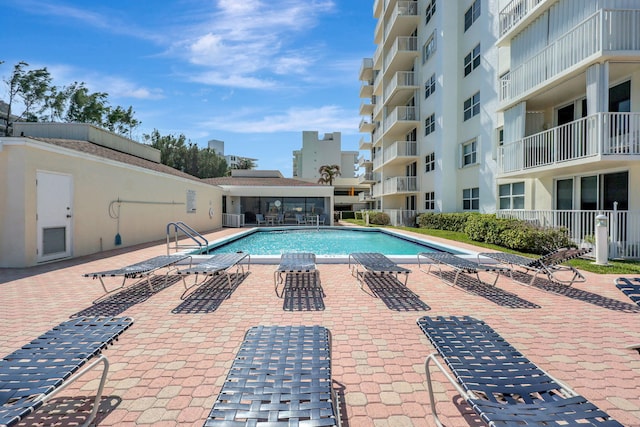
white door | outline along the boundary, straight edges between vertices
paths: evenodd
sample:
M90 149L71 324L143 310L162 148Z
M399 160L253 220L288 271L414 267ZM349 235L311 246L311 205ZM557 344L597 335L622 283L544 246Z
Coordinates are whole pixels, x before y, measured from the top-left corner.
M39 262L47 261L71 256L72 191L73 180L71 175L38 171L36 184L37 188L37 237L38 241L37 250Z

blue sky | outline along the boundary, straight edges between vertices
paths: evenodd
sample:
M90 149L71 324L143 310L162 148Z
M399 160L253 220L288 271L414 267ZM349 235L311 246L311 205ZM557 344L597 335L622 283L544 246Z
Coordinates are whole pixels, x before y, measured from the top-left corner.
M291 176L292 151L302 147L302 131L342 132L342 150L358 150L359 100L358 74L362 59L374 55L372 0L164 0L142 1L0 0L3 26L0 74L4 80L18 61L28 62L31 68L47 67L58 86L83 81L91 91L108 93L111 106L132 106L142 124L135 132L139 137L157 128L161 134L182 134L203 148L209 139L225 140L225 153L257 158L259 169L280 169L285 176ZM0 97L6 100L6 87L3 83Z

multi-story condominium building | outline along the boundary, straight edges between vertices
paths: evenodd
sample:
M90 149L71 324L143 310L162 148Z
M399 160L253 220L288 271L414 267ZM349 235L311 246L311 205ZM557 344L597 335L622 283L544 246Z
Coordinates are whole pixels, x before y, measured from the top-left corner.
M371 133L371 140L363 140L359 149L371 151L372 161L362 179L370 179L379 209L451 212L473 210L523 218L542 225L568 227L577 243L594 232L596 214L603 213L609 217L612 256L639 256L640 236L640 193L628 189L640 179L640 2L633 0L466 0L451 2L439 0L375 0L372 12L378 21L373 38L377 46L373 59L364 59L360 73L362 98L371 98L360 107L363 118L359 130Z
M594 233L595 216L602 213L608 216L612 256L639 256L640 228L640 192L631 189L640 183L640 2L631 0L557 0L503 1L497 17L498 39L496 45L500 50L498 117L502 117L501 141L497 151L498 167L496 174L498 189L497 205L501 213L533 220L539 224L568 227L577 242Z
M321 179L320 167L325 166L339 166L339 173L333 181L335 201L334 209L351 211L369 208L370 196L370 185L359 182L356 176L357 166L363 162L363 158L358 159L359 151L342 151L341 132L325 133L321 139L317 131L302 131L302 149L293 151L293 178L316 183Z
M497 64L496 31L491 31L492 22L486 7L497 6L493 1L463 1L421 0L417 1L379 0L374 2L374 15L378 20L374 36L377 48L372 59L365 59L360 71L361 97L372 100L361 105L361 114L366 116L360 124L360 131L371 133L371 140L361 140L360 149L371 149L371 161L361 178L372 184L378 208L390 213L393 222L402 222L420 212L430 211L441 212L470 211L493 212L495 208L495 114L497 106Z
M212 139L208 141L208 148L214 151L218 155L224 158L227 163L228 167L232 170L241 169L246 169L248 164L253 167L257 167L257 163L258 159L234 155L225 155L224 145L224 141Z

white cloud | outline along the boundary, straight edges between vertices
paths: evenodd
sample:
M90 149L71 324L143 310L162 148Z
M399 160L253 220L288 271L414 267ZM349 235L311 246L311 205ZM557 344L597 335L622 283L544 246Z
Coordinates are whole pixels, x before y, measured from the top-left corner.
M62 64L56 64L47 67L54 81L54 85L67 86L75 82L79 83L84 82L86 87L93 92L104 92L108 94L110 100L121 98L148 99L155 100L164 98L163 90L159 88L150 88L142 86L125 78L115 76L105 75L91 71L81 70L71 66Z
M360 119L357 113L335 106L330 105L317 108L292 108L277 114L259 116L262 112L248 109L215 118L200 124L205 128L236 133L256 133L260 134L282 132L299 132L305 129L323 132L341 132L345 134L358 134L357 124Z
M246 88L272 88L275 82L274 78L280 76L305 75L318 58L318 53L312 47L302 44L298 36L309 31L316 26L320 16L334 10L336 4L331 0L318 0L312 1L292 0L239 2L235 0L218 0L216 9L205 19L197 25L191 26L180 34L175 34L177 41L173 43L168 54L181 56L190 63L207 69L206 71L197 73L193 80L203 83L222 86Z

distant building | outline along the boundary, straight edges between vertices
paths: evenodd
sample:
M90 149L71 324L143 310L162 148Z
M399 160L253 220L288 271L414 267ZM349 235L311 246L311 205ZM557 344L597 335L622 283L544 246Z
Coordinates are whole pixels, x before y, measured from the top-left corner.
M293 151L293 178L316 183L321 179L320 168L326 165L336 165L340 167L340 175L333 181L335 200L334 210L346 211L359 210L369 208L370 190L370 185L359 183L356 175L359 151L341 151L341 132L326 133L321 140L317 131L303 131L302 149Z
M257 163L258 159L250 158L241 156L233 155L225 155L224 150L224 141L218 140L213 139L208 141L208 148L214 151L218 155L224 157L230 169L240 169L243 162L249 161L253 163L254 167L257 167Z

